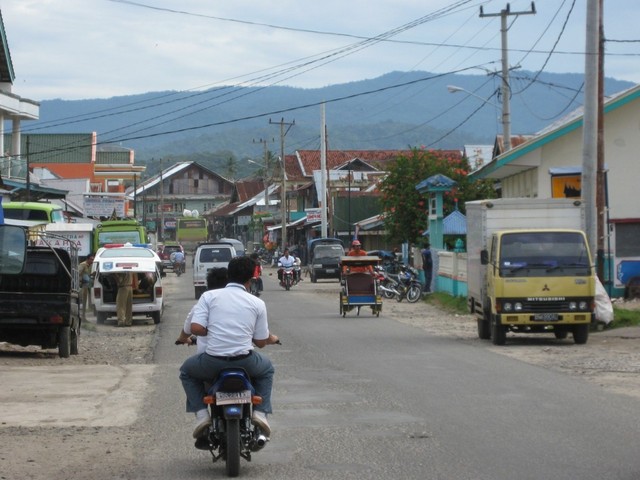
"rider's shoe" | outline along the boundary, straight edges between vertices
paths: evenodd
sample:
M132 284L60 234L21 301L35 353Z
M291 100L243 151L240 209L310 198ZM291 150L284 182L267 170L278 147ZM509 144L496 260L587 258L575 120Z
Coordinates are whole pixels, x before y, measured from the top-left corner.
M269 437L271 433L270 427L266 417L266 413L260 411L254 410L252 414L252 423L257 426L261 428L265 436Z
M196 415L196 426L193 432L193 438L197 439L205 435L209 426L211 425L211 419L207 410L203 412L198 412Z

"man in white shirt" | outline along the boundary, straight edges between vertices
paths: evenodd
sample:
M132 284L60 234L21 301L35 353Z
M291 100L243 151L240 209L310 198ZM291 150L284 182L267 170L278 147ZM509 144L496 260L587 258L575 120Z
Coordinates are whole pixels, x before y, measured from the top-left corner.
M278 278L281 283L282 279L283 268L293 267L295 263L295 257L290 255L288 248L285 248L283 256L278 259Z
M274 368L269 358L254 350L254 345L260 348L280 342L278 337L269 332L266 307L263 301L247 291L253 275L255 264L251 258L245 256L233 258L228 264L228 285L224 288L204 292L193 310L191 325L191 332L198 336L207 336L205 352L188 358L180 369L180 378L187 397L187 412L196 413L196 427L193 433L194 439L204 435L211 422L207 408L203 401L206 392L203 382L212 381L223 368L233 367L244 368L250 376L257 395L261 396L263 401L253 412L252 422L259 426L268 438L271 431L265 414L272 413L271 396Z

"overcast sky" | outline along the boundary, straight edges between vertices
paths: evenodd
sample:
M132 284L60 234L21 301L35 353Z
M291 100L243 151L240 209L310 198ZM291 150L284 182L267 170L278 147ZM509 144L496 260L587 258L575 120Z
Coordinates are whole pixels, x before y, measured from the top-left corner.
M281 0L277 1L233 0L0 0L0 6L16 78L13 93L35 100L105 98L153 91L202 89L220 85L284 85L311 88L372 78L394 71L462 72L479 75L500 69L501 41L499 16L479 17L481 4L486 15L497 14L509 4L512 13L531 11L531 1L427 0ZM508 16L509 64L533 71L583 73L587 0L536 0L536 15ZM604 29L606 40L605 75L640 84L640 3L636 0L605 0Z

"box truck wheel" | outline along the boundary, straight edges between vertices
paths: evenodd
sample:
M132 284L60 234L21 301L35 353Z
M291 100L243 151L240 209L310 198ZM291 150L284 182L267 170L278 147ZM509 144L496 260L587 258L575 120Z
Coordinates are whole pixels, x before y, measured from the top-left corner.
M487 340L491 338L491 330L489 321L483 318L477 318L477 326L478 336L480 339Z
M506 335L507 329L503 326L498 323L495 319L492 319L491 326L491 337L493 345L505 345L506 341Z
M573 336L575 344L586 344L588 339L590 324L585 324L583 325L577 325L573 327Z

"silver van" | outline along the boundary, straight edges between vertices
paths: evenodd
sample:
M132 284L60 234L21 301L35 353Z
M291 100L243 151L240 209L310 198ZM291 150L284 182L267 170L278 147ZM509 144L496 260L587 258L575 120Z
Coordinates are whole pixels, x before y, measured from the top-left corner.
M199 244L194 255L193 270L193 279L195 299L199 299L201 295L205 292L207 288L206 277L209 270L215 268L227 267L230 260L237 255L235 248L232 244L220 241L218 242Z

